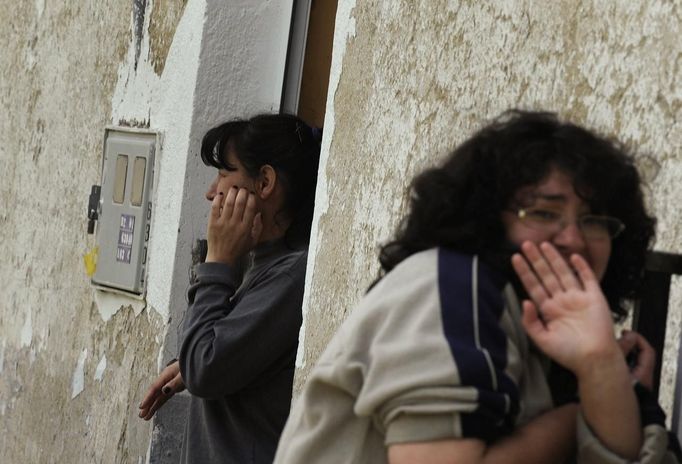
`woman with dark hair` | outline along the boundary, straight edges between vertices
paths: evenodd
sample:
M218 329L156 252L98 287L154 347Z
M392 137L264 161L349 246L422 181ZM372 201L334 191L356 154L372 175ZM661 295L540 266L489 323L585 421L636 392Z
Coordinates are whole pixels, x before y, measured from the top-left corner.
M438 167L426 170L413 181L410 210L395 239L381 249L382 276L336 334L310 376L284 430L275 463L516 463L626 463L677 463L669 449L663 414L650 393L654 353L642 336L630 331L617 341L612 320L624 316L624 300L637 297L646 251L653 237L655 220L645 211L638 172L622 146L547 113L510 111L463 143ZM624 356L631 353L636 360L630 369Z
M186 388L192 393L182 451L182 463L272 463L279 437L289 412L302 303L308 243L314 203L321 133L294 116L264 114L249 119L227 122L209 130L202 140L201 155L203 162L219 171L205 196L212 204L208 220L206 261L196 267L196 278L188 292L189 305L185 317L179 359L168 366L151 386L140 406L140 417L148 420L174 394Z

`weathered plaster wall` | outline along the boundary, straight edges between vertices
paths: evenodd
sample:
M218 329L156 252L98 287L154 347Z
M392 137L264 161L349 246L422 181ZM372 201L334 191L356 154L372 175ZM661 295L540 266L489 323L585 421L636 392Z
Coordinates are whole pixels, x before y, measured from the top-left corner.
M282 92L292 1L123 0L67 6L37 0L16 5L0 1L0 73L0 100L3 116L0 122L0 170L3 174L0 208L0 276L4 281L0 309L0 462L120 462L169 461L177 450L164 447L162 432L137 418L137 405L162 364L176 354L177 330L184 310L192 243L204 235L207 208L202 197L212 172L201 165L198 154L202 134L216 122L261 111L277 110ZM86 236L86 206L90 185L99 183L104 126L112 124L149 128L161 132L162 148L156 159L146 298L142 301L91 289L81 258L94 244L93 236ZM167 406L170 418L181 411Z
M486 121L509 107L547 109L620 138L636 148L650 185L652 210L660 217L657 249L682 252L682 212L679 207L682 156L678 153L682 142L682 54L682 4L663 0L616 2L563 0L554 2L511 0L496 2L428 0L340 0L338 8L321 171L305 304L306 313L297 379L299 387L331 336L378 273L377 245L390 237L406 206L404 192L409 180L424 166L434 162ZM662 401L671 407L672 356L676 355L680 320L679 310L670 319ZM682 308L682 295L678 285L671 308Z
M0 277L3 281L0 302L0 462L142 462L148 449L150 426L136 418L136 405L148 383L150 372L156 372L164 319L141 303L96 293L90 287L81 258L94 241L86 232L85 212L90 185L99 182L103 126L121 121L150 124L150 100L143 112L125 110L126 90L154 62L157 92L163 97L161 71L167 72L174 55L169 45L175 34L185 1L160 2L155 9L151 1L112 0L105 2L0 1L0 173ZM150 33L158 45L149 50L149 11L164 18L164 25ZM199 13L199 28L203 19L202 2L190 2Z

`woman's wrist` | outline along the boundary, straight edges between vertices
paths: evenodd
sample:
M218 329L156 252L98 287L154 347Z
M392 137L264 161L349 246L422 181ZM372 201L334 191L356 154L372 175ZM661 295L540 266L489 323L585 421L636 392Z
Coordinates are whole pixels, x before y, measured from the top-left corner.
M620 348L614 338L614 343L605 346L597 350L591 352L585 355L574 371L579 383L589 383L593 381L600 381L604 378L617 378L622 376L625 379L629 379L629 370L624 357Z

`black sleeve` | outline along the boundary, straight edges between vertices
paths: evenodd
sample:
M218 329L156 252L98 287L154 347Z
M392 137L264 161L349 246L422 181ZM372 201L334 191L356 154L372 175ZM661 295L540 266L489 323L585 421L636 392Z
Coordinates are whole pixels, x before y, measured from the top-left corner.
M265 272L247 291L236 305L229 301L236 291L236 272L227 265L218 263L205 263L197 267L197 280L189 289L190 306L187 311L179 359L182 376L187 389L196 396L207 398L216 398L236 392L247 385L285 353L296 346L302 317L301 311L304 283L305 259L301 258L286 272L274 269Z

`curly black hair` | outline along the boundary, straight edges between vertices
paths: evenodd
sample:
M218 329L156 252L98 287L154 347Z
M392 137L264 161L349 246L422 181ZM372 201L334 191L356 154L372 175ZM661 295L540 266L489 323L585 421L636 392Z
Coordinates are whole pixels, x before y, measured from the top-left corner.
M644 267L646 254L654 236L655 220L645 209L640 177L631 156L622 144L571 123L561 121L553 113L509 110L456 148L439 167L429 168L412 181L409 214L402 222L394 239L382 247L379 257L384 275L410 255L432 247L446 247L464 253L477 254L487 263L507 274L511 281L515 278L509 263L510 256L517 248L508 241L501 217L501 212L510 207L515 195L521 188L538 184L554 167L571 176L576 193L588 203L594 213L615 216L625 224L624 232L614 239L608 267L601 284L613 313L620 319L625 313L624 300L637 298Z

